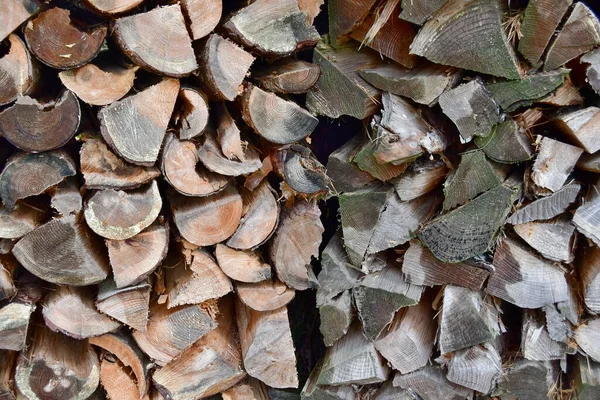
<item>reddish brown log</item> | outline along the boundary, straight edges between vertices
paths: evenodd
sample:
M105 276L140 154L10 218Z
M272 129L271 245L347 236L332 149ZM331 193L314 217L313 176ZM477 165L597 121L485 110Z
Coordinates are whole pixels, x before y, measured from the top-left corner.
M7 36L38 11L40 4L38 0L7 0L2 2L0 9L0 42L2 42Z
M223 0L182 0L181 5L184 15L189 22L189 28L192 40L197 40L207 35L215 29L221 18L223 5Z

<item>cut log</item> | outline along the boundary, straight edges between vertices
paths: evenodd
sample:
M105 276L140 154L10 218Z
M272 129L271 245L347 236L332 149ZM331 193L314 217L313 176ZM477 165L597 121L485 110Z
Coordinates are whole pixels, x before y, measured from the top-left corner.
M533 147L530 138L525 134L514 120L509 118L493 127L490 135L486 137L475 137L474 143L492 160L502 163L519 163L531 159L533 155Z
M159 365L164 365L170 362L200 338L215 328L217 324L207 311L200 305L188 305L170 309L164 304L153 303L150 308L150 316L146 331L135 330L132 335L140 348Z
M561 0L557 1L549 0L532 0L528 4L523 17L523 21L521 27L522 36L520 38L518 48L519 51L535 68L541 64L541 59L558 26L561 22L572 3L572 0Z
M242 219L239 226L231 237L227 242L227 246L237 249L253 249L259 246L269 239L274 232L278 224L279 214L279 208L277 200L270 187L266 182L261 184L252 191L245 189L241 190L243 205Z
M558 369L556 364L548 362L533 361L524 359L519 359L503 372L501 376L498 380L498 393L507 398L541 400L547 400L549 396L548 394L553 392L558 378Z
M221 150L224 156L229 159L235 159L241 161L245 161L245 152L243 148L247 143L242 141L240 133L241 133L235 121L230 114L225 104L221 103L218 116L217 139L220 145Z
M321 195L326 195L331 186L329 179L326 174L326 168L319 162L314 154L307 148L296 145L295 148L290 149L283 152L284 156L283 178L289 187L296 192L315 197Z
M323 365L317 380L317 384L322 385L333 385L337 386L347 384L354 384L361 385L386 381L390 371L384 360L375 348L373 344L364 337L359 326L355 324L351 328L348 333L327 350L324 358Z
M267 92L255 86L249 85L244 91L242 102L243 111L242 115L245 122L249 124L254 130L258 134L265 139L273 143L280 144L290 144L300 140L311 134L318 122L317 118L293 102L285 100L272 93Z
M457 127L460 133L462 141L467 142L471 140L473 136L480 136L484 137L489 136L494 125L501 122L498 106L491 94L479 80L473 80L444 93L440 96L439 101L442 110L454 123ZM487 0L472 0L475 1L489 1Z
M286 56L304 48L314 46L321 38L315 27L308 24L306 14L299 10L297 0L258 0L238 11L223 24L224 30L237 41L262 56L277 58Z
M506 238L497 246L493 262L495 268L488 281L486 292L522 308L538 308L555 303L564 301L568 299L567 281L562 270L549 261L537 257L529 248L512 238Z
M417 395L410 390L406 390L399 387L394 387L392 378L383 384L379 389L376 394L373 398L375 400L418 400Z
M96 389L99 383L99 361L96 353L87 340L79 341L52 331L45 327L39 326L34 331L31 339L31 343L23 357L19 357L15 374L16 385L19 391L29 399L45 399L49 398L69 400L83 400L88 398Z
M588 107L580 110L563 112L558 115L555 120L568 139L573 142L579 147L583 148L588 154L596 153L600 148L600 144L598 144L595 136L596 128L600 123L600 108L596 107Z
M27 337L30 324L33 325L30 320L32 315L36 308L36 304L29 302L20 302L14 301L9 303L0 309L0 349L17 351L21 351L25 349L27 344Z
M237 281L250 283L263 281L271 278L271 266L263 262L259 254L255 252L246 250L236 250L222 244L217 244L215 251L215 256L220 267L228 277Z
M549 196L538 199L516 211L507 221L513 225L522 224L534 221L543 220L547 220L555 217L566 211L567 208L576 200L581 189L581 184L574 182L565 186Z
M496 102L501 108L507 112L511 112L519 108L529 106L536 100L546 97L563 84L570 71L566 69L558 69L553 71L529 75L520 80L515 80L493 83L486 85L487 89L491 92Z
M392 321L396 312L401 308L418 304L421 297L423 287L410 284L405 281L400 269L393 266L388 266L381 271L372 273L367 275L357 283L352 292L358 315L362 322L364 333L369 340L375 340Z
M98 114L101 134L116 153L127 161L136 164L146 166L152 166L157 159L165 134L166 129L173 111L179 91L179 82L174 79L163 79L161 82L135 94L102 108Z
M499 376L502 370L502 362L501 357L496 347L488 343L486 343L480 346L476 346L456 352L450 360L448 364L448 372L447 377L450 382L484 393L490 393L495 386L497 377Z
M594 185L591 185L588 193L582 205L578 208L573 217L572 223L577 227L578 231L584 234L588 238L593 241L596 245L600 246L600 232L598 222L600 218L600 193L598 193L598 182Z
M593 318L579 325L575 330L575 335L574 337L580 350L585 354L592 358L595 362L600 362L600 350L597 345L600 338L600 318Z
M423 298L417 305L400 310L391 326L374 343L375 347L394 369L406 374L426 366L432 353L436 332L436 325L430 299Z
M332 185L337 193L350 192L356 191L369 186L374 183L375 179L372 175L365 171L363 171L351 161L356 153L360 148L362 144L362 134L358 134L329 155L327 165L327 174L332 181Z
M187 196L207 196L216 193L225 188L229 181L223 176L214 173L206 169L203 165L199 165L198 151L196 145L190 141L182 141L178 139L171 133L167 133L167 136L162 154L162 161L161 168L164 176L171 186L181 193Z
M321 271L318 276L318 280L319 286L317 290L316 299L317 308L321 306L341 293L348 289L352 289L355 285L360 277L360 272L350 262L343 246L343 239L341 230L338 230L321 253Z
M21 38L15 34L11 34L7 40L7 45L10 46L7 53L0 57L0 105L5 105L15 101L18 97L32 94L36 87L39 76L38 66L35 60L30 54Z
M539 152L533 167L532 178L535 184L543 188L549 189L554 192L562 188L579 157L584 152L580 148L573 146L551 139L547 137L542 137L539 147Z
M93 292L82 288L67 286L59 286L44 299L43 315L45 323L51 330L65 334L79 340L85 339L90 337L99 336L117 329L122 325L118 322L114 321L105 315L97 311L94 305Z
M567 354L574 354L577 349L571 349L564 343L558 342L551 338L542 315L534 310L525 310L523 314L523 323L521 333L521 344L520 349L524 357L530 360L543 361L560 360L565 358Z
M318 256L324 228L320 219L321 211L317 205L304 201L298 201L290 208L284 209L281 214L281 220L272 240L269 250L269 255L279 279L294 289L301 290L315 287L316 279L311 267L311 259Z
M447 284L460 286L474 290L480 290L489 275L490 272L473 262L466 262L451 264L441 262L425 247L417 240L412 240L409 247L404 254L402 265L402 271L407 281L412 284L426 286L442 285Z
M182 11L188 22L189 30L192 40L197 40L206 36L215 29L222 16L223 0L182 0L181 3Z
M175 4L168 6L156 8L147 12L117 19L113 28L113 37L123 52L135 63L145 69L156 74L177 77L183 77L192 73L198 66L187 30L180 4Z
M0 351L0 400L16 400L13 374L14 366L16 362L18 353L13 351Z
M376 67L383 64L381 57L374 51L370 49L363 49L359 52L357 43L349 43L335 50L321 41L316 48L313 55L313 63L320 66L321 74L313 89L307 93L306 105L309 111L316 115L323 115L335 118L346 115L362 119L374 114L379 110L379 97L381 92L359 76L359 71ZM329 5L331 11L334 2ZM335 3L345 3L340 0ZM331 27L329 33L333 33Z
M191 198L173 194L170 198L170 204L175 224L183 238L198 246L207 246L216 244L229 238L239 226L243 207L242 198L234 187L230 185L219 193L206 197L195 197Z
M18 200L43 193L52 187L58 184L68 177L76 175L76 169L75 164L72 159L67 153L60 151L52 151L54 152L31 154L33 153L19 153L13 156L8 160L0 174L0 197L7 208L12 209Z
M217 326L171 363L155 372L152 379L161 394L174 400L187 400L193 398L203 398L211 396L230 388L246 377L242 364L242 357L237 336L233 313L233 306L229 298L220 300L219 309L216 322Z
M156 178L160 175L160 171L154 167L144 167L128 164L118 157L112 152L101 138L90 137L84 139L80 152L80 168L84 178L86 188L91 189L131 189L136 188Z
M46 281L58 284L66 284L76 286L85 286L98 283L105 279L110 269L105 251L102 245L83 221L74 216L67 216L52 220L29 233L19 240L11 251L19 262L30 272Z
M140 397L133 379L128 373L120 361L110 359L105 357L101 362L100 369L100 381L109 399L110 398L118 398L121 400L150 400L147 395Z
M417 35L410 48L412 53L422 56L436 63L453 66L510 79L519 79L518 62L514 51L508 40L502 24L503 11L500 4L494 0L449 0L438 10L430 20L425 23ZM464 36L465 28L474 20L483 22L470 30L468 35Z
M478 195L491 189L501 184L506 177L506 168L492 162L487 159L483 151L476 150L462 154L460 163L457 169L449 176L444 185L444 202L443 206L444 210L448 210L460 205L464 204Z
M182 87L179 93L174 119L179 133L180 140L188 140L202 135L207 127L209 119L209 109L208 100L205 94L198 89L191 87Z
M394 376L393 385L410 390L419 395L421 400L459 400L472 398L473 394L471 390L448 381L445 375L439 367L431 366L427 366L424 368L408 374L402 375L398 373Z
M572 225L570 220L567 216L548 221L535 221L523 224L515 225L513 227L516 233L526 242L543 256L550 260L568 263L572 262L574 257L573 252L575 236L575 226Z
M369 14L377 0L354 0L350 1L342 0L332 0L328 2L329 32L330 39L333 46L338 47L344 42L348 40L348 36L352 30L356 28Z
M166 271L166 287L168 295L168 307L170 308L187 304L198 304L207 300L220 298L233 290L232 283L209 253L203 250L195 250L189 254L187 263L182 262Z
M578 355L576 359L572 373L572 378L573 384L576 390L576 395L579 400L592 400L598 398L600 395L600 364L581 355Z
M133 237L126 240L107 240L108 253L117 288L123 288L139 282L143 280L155 270L167 254L169 239L169 230L167 224L155 224L147 228Z
M544 64L544 70L549 71L557 68L571 60L592 49L600 44L600 23L592 10L587 7L584 3L577 2L574 6L572 11L558 35L548 49Z
M382 55L387 57L408 68L412 68L416 65L418 57L410 53L410 46L417 33L416 29L409 23L397 17L400 12L399 0L386 3L374 13L367 16L364 21L351 32L350 37L375 50ZM373 35L373 30L378 31Z
M102 14L115 15L124 13L129 11L137 7L145 1L143 0L84 0L85 4L90 7L95 11Z
M313 369L303 388L300 397L301 400L318 400L322 399L349 400L357 400L359 399L358 395L350 385L342 386L335 386L319 385L317 382L322 370L322 362L319 362ZM280 398L272 396L272 392L269 390L272 400L297 400L297 397L284 397Z
M238 300L236 304L236 317L245 370L251 376L260 380L269 386L277 388L295 388L299 385L296 368L296 359L286 307L266 312L258 312L248 307Z
M60 216L75 215L80 213L83 208L83 200L77 183L74 178L68 178L59 184L50 191L51 199L51 206Z
M87 200L84 212L86 222L93 231L104 238L115 240L121 240L130 239L152 224L158 216L162 207L162 201L156 181L152 181L152 183L141 188L126 192L107 189L96 192Z
M331 346L339 339L347 333L353 321L354 317L353 305L351 292L349 289L334 297L326 301L319 305L320 324L319 328L322 335L325 346Z
M417 25L421 25L443 5L448 0L402 0L402 6L401 4L402 11L399 16L400 18L413 23Z
M88 30L82 28L71 19L70 10L56 7L45 10L27 24L23 29L25 38L29 48L36 57L45 64L56 69L70 69L82 66L92 60L99 52L107 33L107 27L102 24L95 25Z
M2 4L2 10L1 8L2 18L0 21L0 41L1 42L22 24L38 11L40 4L37 0L9 0Z
M100 284L96 305L97 309L103 313L137 330L145 331L148 322L150 294L151 286L146 282L141 282L136 285L118 289L112 277Z
M241 86L255 58L249 53L229 40L224 38L217 34L211 34L204 44L199 55L201 76L203 82L210 96L217 100L226 100L233 101L241 92ZM260 23L261 19L253 22Z
M505 220L518 193L517 189L501 185L479 196L470 202L447 213L433 220L421 229L418 235L422 242L441 261L454 263L463 261L488 251L493 244L498 233Z
M266 386L260 381L251 377L250 377L231 388L221 393L223 400L269 400L270 398L267 392Z
M44 102L26 96L18 98L14 104L0 113L0 131L5 139L20 149L33 152L41 152L55 149L67 144L78 130L81 116L80 105L75 95L68 90L64 90L56 99Z
M97 346L114 355L122 365L130 369L136 379L137 389L140 397L148 392L148 379L150 362L146 356L139 348L131 337L122 332L117 333L111 333L89 339L90 344Z
M237 294L242 303L254 310L264 312L269 311L273 311L286 305L295 297L295 291L276 279L262 281L258 283L250 283L236 282L236 290Z
M384 91L410 98L417 103L428 105L434 104L442 93L449 89L457 80L458 76L458 72L455 68L430 63L420 67L414 70L401 67L394 64L390 64L382 65L372 69L360 70L360 76L373 86Z
M315 85L320 75L320 69L319 65L310 63L293 58L286 58L258 72L255 77L263 88L271 92L284 94L295 93L306 93Z
M44 215L43 211L24 202L17 202L11 210L3 206L0 207L0 238L7 239L18 239L37 228L41 223Z
M409 163L405 162L396 166L392 163L381 163L377 161L376 154L379 140L373 141L367 137L363 141L361 148L356 152L352 160L360 170L367 172L370 175L377 180L386 182L402 174L408 168ZM382 135L393 135L392 133L382 130ZM422 149L412 149L416 153L420 153ZM399 143L400 147L403 143Z
M578 259L577 266L582 291L585 305L589 312L595 314L600 314L600 249L595 246L590 246L592 247L586 248L581 258Z
M128 93L132 88L136 73L139 67L125 67L113 64L108 61L104 63L90 63L78 68L60 72L59 77L64 86L75 93L83 101L91 105L100 106L104 106L120 99Z
M203 164L211 171L218 174L229 176L237 176L250 174L260 169L262 165L258 152L251 145L245 148L243 160L229 159L223 152L219 144L217 135L213 132L206 132L200 139L200 145L198 149L198 157Z
M490 298L485 296L482 291L475 291L462 287L447 285L444 290L441 317L439 322L440 328L438 343L442 355L494 340L500 333L500 325L498 311ZM469 326L468 331L464 330L464 326Z

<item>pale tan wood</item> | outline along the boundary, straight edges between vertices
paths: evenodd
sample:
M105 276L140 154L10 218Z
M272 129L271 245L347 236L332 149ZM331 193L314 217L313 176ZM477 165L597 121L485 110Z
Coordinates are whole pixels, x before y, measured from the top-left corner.
M295 290L289 287L276 279L269 279L256 283L250 283L236 282L235 288L239 299L247 306L257 311L273 311L287 305L295 296Z
M218 264L221 269L228 277L237 281L251 283L260 282L271 278L271 266L263 262L259 254L255 251L241 250L234 249L222 244L217 244L215 251L215 256L217 260Z
M0 349L20 351L25 349L27 337L31 316L36 309L36 305L29 303L12 302L0 308Z
M573 249L575 242L575 228L567 216L563 216L547 221L535 221L523 224L515 225L512 227L520 237L543 256L550 260L569 263L574 259Z
M113 361L105 358L100 362L100 381L107 394L107 397L111 399L128 400L149 400L149 396L145 393L141 398L138 392L136 385L132 378L124 368L122 364L117 360Z
M577 147L551 139L547 137L542 137L539 147L539 152L533 165L532 178L534 183L539 186L550 190L554 192L562 188L567 179L569 174L573 169L583 150Z
M114 319L123 323L134 329L144 331L148 323L150 295L151 287L147 281L143 281L135 285L121 288L117 288L115 281L111 278L107 278L100 286L96 304L98 310Z

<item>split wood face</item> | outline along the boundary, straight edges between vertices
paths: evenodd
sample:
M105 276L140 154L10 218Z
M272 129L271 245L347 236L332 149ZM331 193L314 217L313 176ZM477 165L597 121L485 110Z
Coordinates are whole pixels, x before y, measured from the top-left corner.
M25 96L30 94L35 88L38 78L38 67L36 62L29 52L21 38L15 34L11 34L7 39L9 48L8 53L0 58L0 105L5 105L14 101L20 96Z

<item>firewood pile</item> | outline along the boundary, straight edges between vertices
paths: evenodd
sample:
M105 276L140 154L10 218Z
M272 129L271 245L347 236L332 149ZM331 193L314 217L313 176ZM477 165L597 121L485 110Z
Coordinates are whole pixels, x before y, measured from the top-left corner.
M600 257L600 27L590 3L559 0L4 0L0 4L0 383L0 400L188 400L211 398L230 400L321 400L600 399ZM298 315L311 313L316 303L320 320L297 333ZM299 350L298 343L316 341L318 360Z

